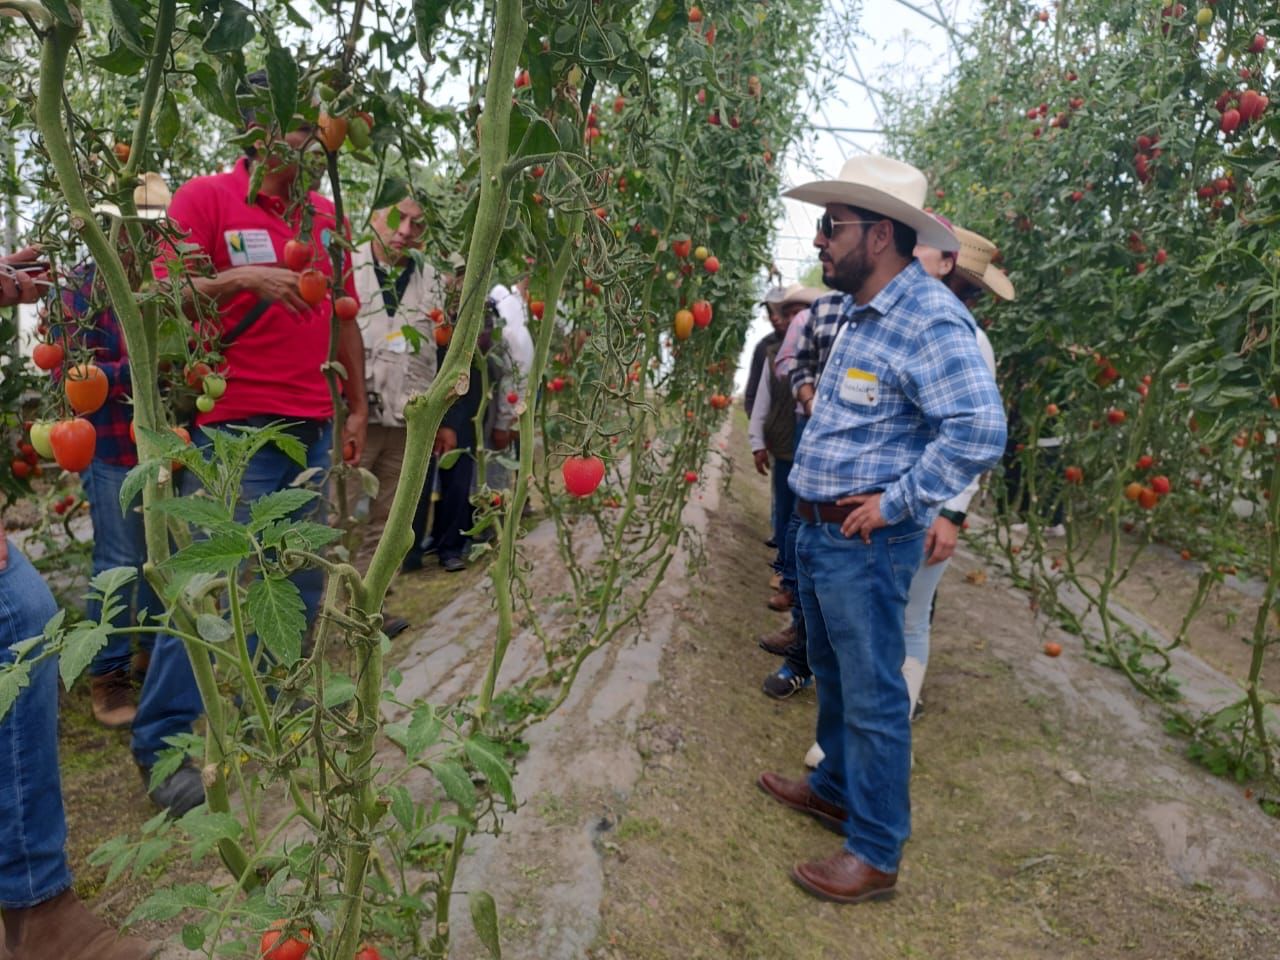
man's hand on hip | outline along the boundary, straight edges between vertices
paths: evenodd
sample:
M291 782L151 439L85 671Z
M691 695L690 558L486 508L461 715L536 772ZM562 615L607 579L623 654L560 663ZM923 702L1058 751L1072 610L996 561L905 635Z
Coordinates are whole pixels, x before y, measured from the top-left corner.
M848 496L835 501L840 506L852 505L856 508L845 518L841 525L841 533L849 539L859 534L865 543L869 543L871 532L888 525L880 511L881 493Z

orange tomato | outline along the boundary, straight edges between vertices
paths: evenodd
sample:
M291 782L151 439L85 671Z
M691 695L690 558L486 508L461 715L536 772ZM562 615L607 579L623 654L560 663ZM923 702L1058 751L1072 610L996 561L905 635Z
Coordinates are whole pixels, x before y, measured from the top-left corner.
M691 334L694 324L694 319L693 315L689 310L681 309L675 313L673 328L676 338L680 340L686 340Z
M335 312L340 320L347 322L355 320L358 313L359 307L358 301L352 297L348 296L342 296L337 299L334 306Z
M451 325L445 324L440 324L435 327L434 334L434 339L438 346L448 346L451 340L453 327Z
M315 269L308 269L299 274L298 285L299 293L303 300L313 307L321 303L328 294L328 281L324 274Z
M73 410L80 414L90 414L100 409L106 401L109 389L109 382L104 372L92 363L74 365L66 373L64 384L65 393Z
M1142 484L1134 481L1125 486L1124 494L1125 498L1131 501L1137 501L1140 497L1144 488Z
M1050 657L1057 657L1061 654L1062 650L1061 644L1054 641L1048 641L1044 643L1043 652Z
M317 138L325 147L328 152L335 152L340 149L347 136L348 130L348 120L341 116L331 116L327 113L321 112L318 118L316 129Z

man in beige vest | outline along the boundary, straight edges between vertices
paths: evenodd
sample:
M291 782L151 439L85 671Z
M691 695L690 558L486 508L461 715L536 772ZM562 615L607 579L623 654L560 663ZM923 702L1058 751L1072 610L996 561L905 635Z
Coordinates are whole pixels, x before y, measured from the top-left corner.
M361 307L357 320L364 342L366 383L370 409L368 435L360 465L377 476L379 488L372 502L363 541L355 566L366 571L387 519L404 459L406 432L403 410L409 399L427 391L436 375L437 357L432 314L442 310L445 302L444 281L421 255L425 224L421 206L408 196L394 207L378 210L372 215L373 239L354 253L353 265L356 288ZM456 435L449 427L442 427L436 437L436 452L446 452L456 447ZM389 636L399 632L409 625L401 618L389 618L383 625ZM404 328L416 330L420 337L406 337Z

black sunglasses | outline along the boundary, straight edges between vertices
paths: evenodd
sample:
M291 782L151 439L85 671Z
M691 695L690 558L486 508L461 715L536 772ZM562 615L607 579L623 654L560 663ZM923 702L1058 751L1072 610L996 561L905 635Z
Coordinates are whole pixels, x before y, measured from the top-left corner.
M825 239L831 239L837 226L857 224L872 224L880 222L879 220L834 220L829 213L824 213L817 221L817 230Z

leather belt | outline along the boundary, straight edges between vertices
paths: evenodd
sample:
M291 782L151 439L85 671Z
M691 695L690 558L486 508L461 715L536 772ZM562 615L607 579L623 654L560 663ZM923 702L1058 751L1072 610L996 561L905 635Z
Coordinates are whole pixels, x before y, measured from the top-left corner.
M802 520L813 523L821 522L826 523L842 523L855 508L853 505L839 505L833 502L812 502L798 498L795 509Z

